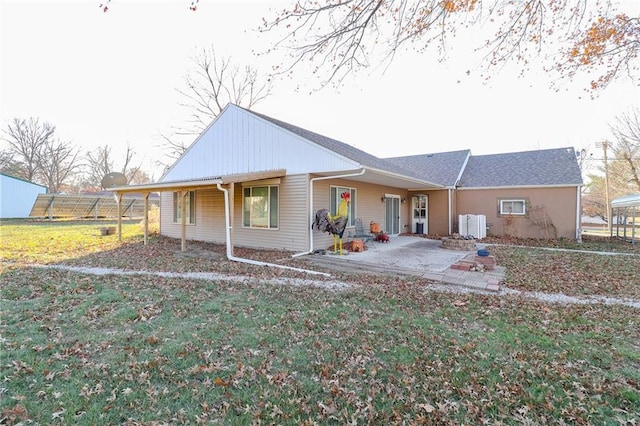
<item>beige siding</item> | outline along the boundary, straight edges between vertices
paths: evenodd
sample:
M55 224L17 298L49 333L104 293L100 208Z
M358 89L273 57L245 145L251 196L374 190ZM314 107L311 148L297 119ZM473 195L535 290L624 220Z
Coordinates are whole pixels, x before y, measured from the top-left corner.
M365 232L369 232L369 227L371 222L378 222L382 228L385 222L385 206L381 199L385 194L392 194L397 195L408 200L408 191L395 188L351 181L344 179L337 179L335 180L328 180L316 181L314 184L313 216L316 211L323 208L329 208L330 204L330 186L339 186L356 188L357 192L356 207L356 217L362 220ZM314 230L314 249L328 248L333 246L333 236L329 234ZM409 201L400 205L400 229L402 233L407 230L409 210ZM354 232L354 227L350 227L345 230L343 241L349 241L348 235Z
M438 191L427 191L426 193L429 198L429 210L428 214L429 218L429 234L448 235L448 216L449 212L448 199L448 191L444 190Z
M415 232L412 228L413 219L411 209L411 198L415 195L427 195L428 199L428 226L427 228L428 234L448 235L449 231L448 211L449 212L448 190L435 190L433 191L419 191L409 193L407 200L406 220L409 226L406 232Z
M458 214L485 214L490 227L487 232L488 235L510 235L527 238L576 238L576 212L577 196L575 187L564 187L562 188L543 188L459 190L457 194ZM509 218L498 215L500 198L526 199L528 214L523 217L513 216Z
M216 189L197 190L195 196L196 212L195 225L186 224L186 236L187 240L206 241L216 243L225 243L224 220L224 200L223 193ZM173 238L181 238L181 224L177 223L173 223L173 192L161 193L161 234Z
M405 199L405 203L400 203L400 232L411 232L410 195L407 191L395 188L351 181L344 179L314 181L313 213L308 214L309 202L308 198L310 177L304 174L282 177L279 186L279 229L260 229L243 227L243 193L241 184L236 184L234 189L233 236L235 245L256 248L268 248L302 252L309 249L309 232L316 210L330 207L330 186L339 186L357 188L356 217L361 219L367 233L371 222L377 222L384 229L385 217L385 205L380 199L386 194L393 194ZM222 192L216 189L196 190L196 224L186 226L188 240L197 240L225 244L224 200ZM447 191L427 191L429 198L429 233L446 234L448 225L447 216ZM161 234L175 238L181 238L181 224L173 224L173 215L172 192L161 193ZM333 246L333 235L313 230L314 249L327 248ZM345 230L344 241L349 241L348 235L354 233L354 227Z
M279 249L300 252L308 249L308 231L310 227L309 219L305 213L308 209L307 188L307 174L282 177L279 187L279 229L266 229L246 228L242 226L242 185L236 185L234 209L234 238L236 246Z
M233 196L234 208L234 215L232 225L235 245L240 246L258 248L271 248L295 251L302 251L308 248L308 238L309 220L304 213L308 205L306 195L307 180L305 175L283 177L279 186L279 229L265 229L243 228L242 184L236 184ZM186 236L188 240L204 241L223 244L226 242L225 235L224 196L223 192L216 189L197 190L195 195L196 209L196 224L186 226ZM172 238L181 238L181 224L173 224L173 209L172 192L161 194L161 233Z

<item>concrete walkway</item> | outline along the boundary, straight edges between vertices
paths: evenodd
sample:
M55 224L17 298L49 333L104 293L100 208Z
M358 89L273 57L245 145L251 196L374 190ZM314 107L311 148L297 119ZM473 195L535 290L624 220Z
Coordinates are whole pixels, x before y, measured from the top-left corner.
M410 236L397 236L391 238L388 243L368 242L365 252L349 253L344 255L330 254L319 254L309 255L301 258L307 262L333 270L338 270L342 272L376 273L417 276L431 280L481 290L498 291L504 278L505 268L498 266L492 271L481 272L475 271L464 271L451 269L451 265L462 260L471 260L475 257L476 251L459 251L443 249L440 241Z

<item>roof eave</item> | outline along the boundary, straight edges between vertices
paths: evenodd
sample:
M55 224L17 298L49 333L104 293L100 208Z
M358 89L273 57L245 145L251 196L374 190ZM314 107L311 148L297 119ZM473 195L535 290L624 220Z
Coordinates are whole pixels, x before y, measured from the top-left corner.
M458 187L457 190L487 190L506 189L539 188L543 189L546 188L551 188L574 187L579 187L584 185L581 183L569 183L571 184L567 184L535 185L521 185L499 186L487 186L465 187Z
M405 181L421 185L432 187L435 189L442 189L446 188L442 185L424 180L404 175L384 170L365 166L363 166L365 169L377 174L384 175L398 179L405 180Z
M140 192L146 193L149 192L161 192L187 190L201 189L209 187L215 187L219 184L225 184L281 177L286 175L286 170L282 169L275 170L247 173L229 175L193 180L185 180L169 182L161 182L146 184L122 186L109 188L108 190L119 193Z

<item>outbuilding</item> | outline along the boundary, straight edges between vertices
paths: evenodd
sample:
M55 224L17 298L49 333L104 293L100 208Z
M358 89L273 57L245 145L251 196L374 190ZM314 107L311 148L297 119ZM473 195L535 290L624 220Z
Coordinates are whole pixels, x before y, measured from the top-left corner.
M38 195L47 193L47 187L16 177L0 173L0 219L15 218L24 218L29 217L30 212Z
M611 229L611 235L626 240L630 240L633 244L637 243L640 232L638 229L638 216L640 216L640 194L631 194L611 200L611 218L616 218L615 225Z

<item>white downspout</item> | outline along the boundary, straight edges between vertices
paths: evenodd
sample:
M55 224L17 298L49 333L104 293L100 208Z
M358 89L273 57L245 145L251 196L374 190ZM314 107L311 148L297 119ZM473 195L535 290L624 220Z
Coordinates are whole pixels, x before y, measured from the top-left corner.
M448 235L452 235L452 191L450 188L448 191Z
M318 177L310 179L309 204L309 214L313 214L313 197L314 189L313 183L316 181L321 180L336 179L350 177L360 176L364 174L366 170L363 167L359 172L334 176L330 176ZM297 257L309 254L313 252L313 229L312 224L309 228L309 250L304 252L298 253L291 256L293 257Z
M227 189L222 187L220 183L217 183L217 188L224 193L225 207L225 222L226 228L225 232L226 240L226 248L228 260L251 264L261 266L267 266L285 269L312 274L321 275L329 277L332 276L327 273L304 269L264 262L243 258L239 258L232 255L231 244L231 238L230 229L231 231L230 220L229 195Z
M577 193L576 204L577 202L576 211L576 241L578 242L582 242L581 233L582 233L581 228L581 187L579 184L577 187Z

